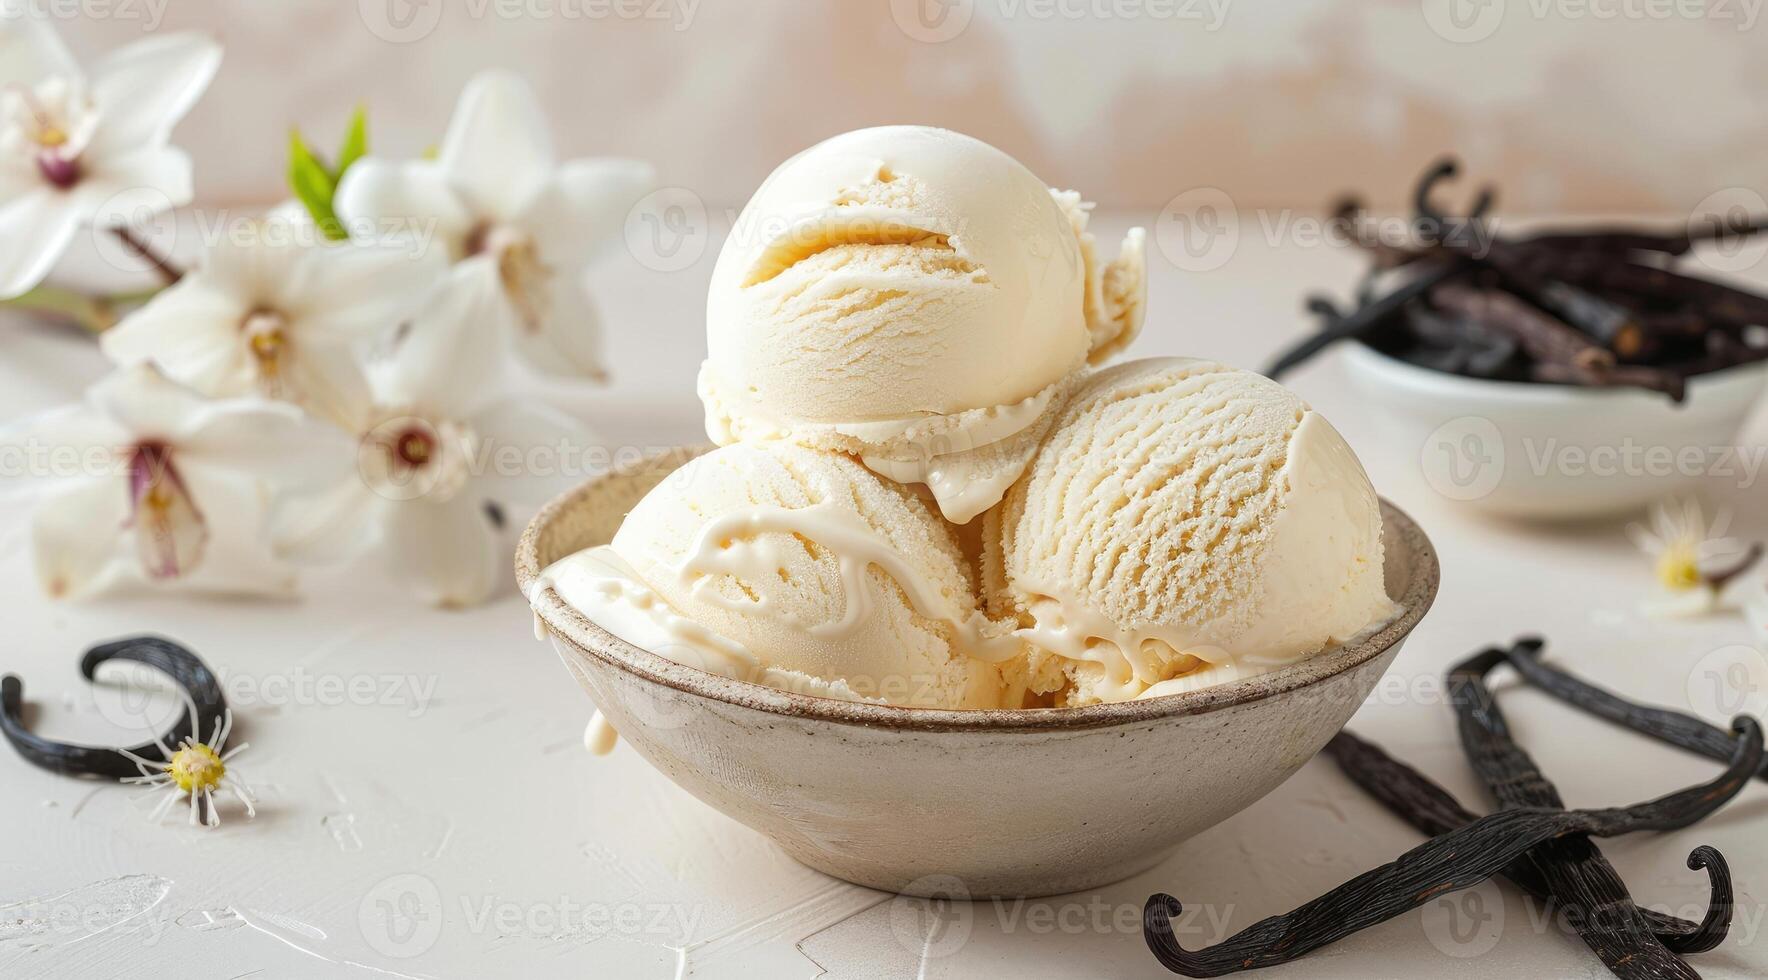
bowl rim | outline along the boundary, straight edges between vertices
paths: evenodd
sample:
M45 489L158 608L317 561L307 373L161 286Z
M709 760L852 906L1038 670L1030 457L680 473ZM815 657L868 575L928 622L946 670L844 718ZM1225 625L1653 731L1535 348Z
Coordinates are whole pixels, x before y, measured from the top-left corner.
M1673 404L1662 393L1629 386L1594 387L1479 378L1439 371L1412 363L1375 348L1359 339L1343 344L1344 359L1354 370L1386 372L1390 377L1400 377L1414 390L1430 389L1447 393L1459 392L1501 398L1527 404L1565 404L1577 401L1601 402L1649 400L1654 403ZM1693 400L1695 390L1707 390L1760 378L1768 368L1768 358L1691 376L1687 380L1688 394L1683 403Z
M1067 708L947 709L848 701L787 691L713 674L668 659L618 638L566 603L552 588L533 589L543 567L537 552L542 532L555 520L593 494L604 481L635 474L651 463L614 469L554 498L533 517L520 538L515 559L517 580L532 609L538 627L582 653L636 677L693 696L788 717L861 727L921 732L1042 732L1109 727L1180 716L1198 715L1272 698L1328 681L1388 653L1408 636L1435 602L1441 579L1436 549L1416 522L1390 501L1381 498L1384 544L1409 554L1412 576L1395 600L1403 609L1393 620L1368 635L1271 672L1195 690L1144 699Z

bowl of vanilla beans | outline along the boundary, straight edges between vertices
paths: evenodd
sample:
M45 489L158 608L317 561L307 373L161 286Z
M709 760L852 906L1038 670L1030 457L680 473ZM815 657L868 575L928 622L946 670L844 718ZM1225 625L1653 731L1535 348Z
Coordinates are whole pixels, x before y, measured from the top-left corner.
M1734 276L1724 280L1714 270L1740 266L1748 248L1768 251L1767 216L1738 212L1700 216L1673 228L1607 224L1532 228L1512 235L1492 213L1495 193L1483 189L1461 215L1447 214L1435 201L1458 171L1455 161L1445 158L1426 171L1413 191L1413 216L1399 236L1350 197L1332 209L1347 239L1365 248L1371 263L1350 304L1317 295L1306 303L1320 328L1267 366L1266 373L1277 378L1341 341L1349 381L1378 417L1386 444L1411 455L1425 481L1441 496L1490 512L1529 518L1563 519L1603 516L1631 510L1702 480L1744 474L1749 461L1739 439L1768 377L1768 297Z

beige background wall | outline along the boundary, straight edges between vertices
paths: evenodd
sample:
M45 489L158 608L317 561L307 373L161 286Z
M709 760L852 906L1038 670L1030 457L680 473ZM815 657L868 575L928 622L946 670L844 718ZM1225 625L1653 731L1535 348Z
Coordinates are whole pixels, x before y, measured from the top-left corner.
M1687 210L1717 190L1763 187L1768 171L1768 32L1756 0L742 0L34 0L39 6L80 12L63 29L82 56L156 29L201 28L222 37L228 53L219 81L179 132L199 160L198 195L210 205L277 198L284 126L296 122L330 142L352 104L368 103L380 149L413 154L437 139L461 82L482 66L520 69L544 94L566 152L635 154L660 163L667 183L687 186L715 205L739 204L776 161L823 136L862 125L913 120L964 129L1009 149L1052 183L1076 187L1107 206L1154 207L1195 186L1220 187L1242 206L1314 208L1347 186L1365 189L1378 204L1399 204L1415 172L1449 148L1505 187L1510 210Z

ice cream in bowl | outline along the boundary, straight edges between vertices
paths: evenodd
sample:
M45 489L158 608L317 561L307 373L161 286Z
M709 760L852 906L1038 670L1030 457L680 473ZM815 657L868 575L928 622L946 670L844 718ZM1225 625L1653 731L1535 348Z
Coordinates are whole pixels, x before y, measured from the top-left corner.
M687 449L592 481L545 507L525 532L516 566L540 627L600 711L596 742L618 737L694 795L766 835L803 863L856 883L915 894L1034 895L1088 888L1134 874L1276 787L1317 752L1359 707L1435 596L1436 556L1414 523L1377 497L1355 455L1326 420L1277 383L1212 362L1176 357L1102 363L1134 334L1143 314L1140 234L1110 263L1098 257L1077 195L1050 191L1008 156L957 133L897 126L839 136L786 162L739 218L711 286L702 397L716 448Z

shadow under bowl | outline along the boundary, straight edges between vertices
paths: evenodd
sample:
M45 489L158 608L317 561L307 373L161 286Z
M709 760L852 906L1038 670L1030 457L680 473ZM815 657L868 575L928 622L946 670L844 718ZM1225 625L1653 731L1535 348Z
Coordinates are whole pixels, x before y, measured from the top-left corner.
M592 481L554 500L529 524L517 552L518 580L566 666L627 743L672 780L713 807L768 836L794 859L838 878L887 891L963 898L1038 896L1093 888L1142 872L1169 856L1182 842L1259 800L1313 757L1361 705L1435 598L1439 580L1437 556L1425 535L1407 515L1383 501L1386 588L1405 611L1377 633L1276 671L1205 689L1143 700L1060 709L943 710L833 700L763 687L680 665L615 637L563 602L553 590L531 588L543 568L559 558L609 540L630 507L696 452L687 450Z

